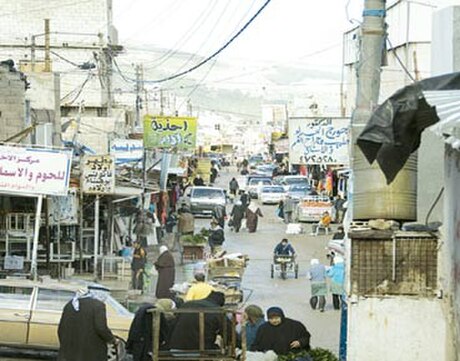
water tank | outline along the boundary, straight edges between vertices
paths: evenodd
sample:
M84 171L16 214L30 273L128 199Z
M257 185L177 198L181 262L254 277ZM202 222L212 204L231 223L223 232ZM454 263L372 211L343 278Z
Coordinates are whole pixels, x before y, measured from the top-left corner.
M390 185L386 185L386 180L376 161L371 166L368 162L361 151L355 151L353 162L354 173L353 192L353 220L384 219L388 219L406 221L415 221L417 217L417 153L414 153L410 156L405 165Z

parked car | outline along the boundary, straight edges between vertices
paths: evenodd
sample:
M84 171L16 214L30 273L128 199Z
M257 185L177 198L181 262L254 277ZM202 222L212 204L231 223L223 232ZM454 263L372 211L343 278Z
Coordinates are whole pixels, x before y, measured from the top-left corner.
M287 175L285 176L279 176L274 178L274 184L281 185L284 187L285 191L288 191L289 187L293 185L305 185L310 186L310 182L308 178L309 177L304 176L294 175Z
M306 196L300 201L296 207L294 212L294 216L298 221L311 222L318 222L325 211L332 215L333 205L329 197L325 196Z
M258 197L259 189L263 187L263 186L272 185L272 180L269 178L250 178L247 186L246 189L248 193L250 198L256 198Z
M263 156L259 154L260 155L254 155L250 157L249 156L248 163L250 168L254 168L259 164L263 162L264 160Z
M262 204L277 204L282 200L284 200L285 196L285 192L283 187L281 186L271 185L273 186L263 186L260 190L258 197L260 200Z
M272 178L273 177L273 173L276 168L276 166L272 164L259 164L261 165L257 165L254 170L251 171L251 174L254 175L258 175Z
M300 184L296 184L290 185L286 193L286 195L290 196L292 199L299 200L309 195L317 195L316 191L309 185L304 184L302 183L298 183Z
M59 344L57 331L63 309L66 303L72 299L77 291L89 286L81 283L59 282L51 280L41 282L22 279L11 278L0 280L0 346L28 349L59 350ZM108 359L115 361L124 351L124 345L127 339L130 326L134 315L127 310L109 294L106 300L107 322L114 335L121 339L119 349L115 350L114 346L110 346Z
M216 206L226 206L226 193L222 188L214 187L198 186L196 187L187 188L183 198L179 199L179 203L184 203L189 206L190 209L193 214L210 215Z

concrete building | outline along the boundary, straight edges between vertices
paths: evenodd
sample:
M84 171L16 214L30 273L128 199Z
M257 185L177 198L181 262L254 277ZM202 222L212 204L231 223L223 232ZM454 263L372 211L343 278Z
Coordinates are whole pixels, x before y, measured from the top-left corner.
M94 107L96 115L101 116L113 101L111 92L112 70L110 59L120 49L117 45L117 33L112 23L112 0L101 0L64 2L57 0L25 0L18 2L0 0L2 11L2 21L0 25L0 52L3 58L12 58L25 73L44 72L49 54L49 67L48 71L61 73L61 101L69 114L74 109L78 109L78 103L84 100L88 112ZM45 19L49 19L49 53L46 52ZM97 66L92 68L91 63Z
M387 275L382 278L376 278L375 290L361 292L357 287L357 272L360 249L356 239L352 240L348 270L349 280L348 343L347 358L354 361L367 360L420 360L424 359L459 360L460 356L459 325L458 258L458 205L459 199L458 150L450 145L445 146L443 137L425 129L418 153L417 202L417 220L424 224L430 211L429 221L442 221L444 225L437 240L426 238L423 234L407 235L405 242L420 242L423 246L435 241L437 245L425 253L418 248L411 248L411 260L423 254L432 261L424 266L421 259L411 266L408 256L401 258L404 243L397 241L401 235L392 235L393 246L384 248L382 240L366 240L375 245L381 244L369 254L381 255L381 259L373 259L371 264L385 265L388 261ZM381 71L380 102L386 99L398 89L417 80L458 70L458 34L460 30L460 12L457 7L441 8L449 2L387 1L388 38L386 60ZM356 95L356 69L360 36L359 29L353 29L345 34L345 74L347 94L346 113L351 116ZM421 279L426 291L396 291L390 287L399 283L415 286ZM361 278L361 282L372 279L372 270L366 269L366 278ZM444 200L434 203L444 186ZM430 285L424 281L431 275ZM460 142L450 138L453 145ZM405 278L404 271L413 276ZM410 280L415 274L417 279Z
M25 114L26 104L25 100L26 82L23 74L13 70L7 65L1 65L0 70L0 141L4 141L17 134L27 126Z

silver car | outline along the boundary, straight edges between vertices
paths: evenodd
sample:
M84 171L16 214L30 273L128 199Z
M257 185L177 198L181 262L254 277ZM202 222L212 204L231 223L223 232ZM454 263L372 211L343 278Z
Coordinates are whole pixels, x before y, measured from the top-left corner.
M226 194L222 188L201 186L189 188L186 190L185 197L180 201L189 206L190 209L193 214L211 215L216 206L221 206L225 207L226 203Z

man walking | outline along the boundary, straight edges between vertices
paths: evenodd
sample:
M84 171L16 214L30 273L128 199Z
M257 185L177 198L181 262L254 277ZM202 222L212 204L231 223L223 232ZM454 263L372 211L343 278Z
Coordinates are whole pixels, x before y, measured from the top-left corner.
M87 291L79 291L72 300L65 305L58 328L58 335L60 346L58 357L58 361L103 361L108 359L107 354L107 344L117 342L111 331L107 326L106 309L103 299L107 296L107 290L93 288Z

